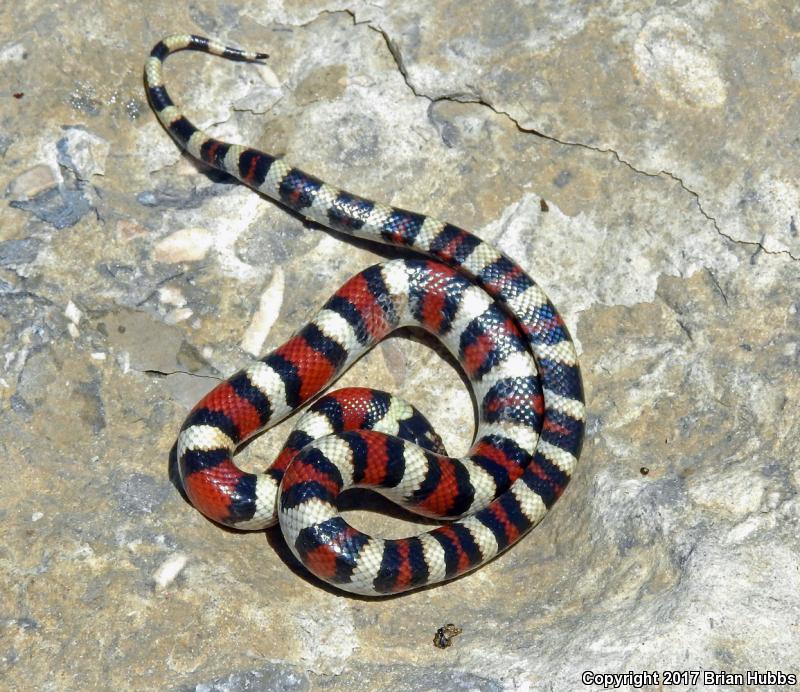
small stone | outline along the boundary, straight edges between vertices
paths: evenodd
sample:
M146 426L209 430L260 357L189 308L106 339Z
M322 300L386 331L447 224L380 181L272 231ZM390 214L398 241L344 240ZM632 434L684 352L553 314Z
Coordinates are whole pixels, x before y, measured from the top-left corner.
M161 564L152 577L157 590L164 590L174 581L187 564L188 560L187 556L180 554L176 554L171 556Z
M435 634L433 640L434 645L438 648L443 649L450 647L453 642L453 638L459 635L463 632L463 629L451 623L449 623L438 629Z
M269 284L262 294L258 308L244 334L241 344L243 349L254 355L259 355L266 339L272 327L279 315L284 293L284 274L280 266L276 266Z
M272 69L266 65L260 65L259 74L264 83L269 87L273 89L281 89L281 82L280 80Z
M173 325L188 319L193 315L192 308L184 307L170 311L166 316L164 321L168 324Z
M24 45L20 43L12 43L0 49L0 63L17 62L21 62L25 57L26 53Z
M64 311L64 314L73 324L78 325L82 317L82 313L78 307L71 301L69 301Z
M83 127L78 126L67 128L67 135L57 142L57 157L59 163L73 171L79 180L87 181L94 175L103 175L105 171L105 163L110 150L110 144L104 139L90 132Z
M182 307L186 305L186 299L182 292L179 288L171 286L161 286L158 290L159 299L162 303L176 307Z
M197 227L192 227L178 230L157 243L154 250L153 256L156 261L168 263L191 262L203 259L212 245L213 239L210 233L205 229Z

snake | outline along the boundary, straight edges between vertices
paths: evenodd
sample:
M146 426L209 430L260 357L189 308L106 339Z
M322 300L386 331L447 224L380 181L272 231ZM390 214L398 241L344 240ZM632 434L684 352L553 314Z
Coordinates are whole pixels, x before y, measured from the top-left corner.
M240 530L257 530L278 524L291 552L312 574L339 590L365 596L396 594L449 580L480 567L511 546L538 524L563 492L578 463L585 429L585 402L576 349L561 316L536 282L513 260L469 231L426 215L375 202L329 185L280 158L250 147L224 142L196 127L172 100L164 84L163 63L171 53L190 49L233 60L263 64L268 54L232 48L200 35L178 34L159 40L146 60L144 74L147 97L160 123L183 151L205 166L222 171L307 220L346 235L395 246L401 256L362 270L334 293L311 320L282 345L250 363L212 389L190 410L174 445L180 479L189 502L212 521ZM316 397L375 344L403 326L419 327L433 335L450 351L465 373L478 413L472 448L462 457L449 456L431 424L420 411L400 397L367 387L351 387ZM368 488L418 515L442 520L435 528L402 539L383 539L357 530L338 510L339 495L352 487ZM244 472L233 459L246 441L308 404L273 464L261 474Z

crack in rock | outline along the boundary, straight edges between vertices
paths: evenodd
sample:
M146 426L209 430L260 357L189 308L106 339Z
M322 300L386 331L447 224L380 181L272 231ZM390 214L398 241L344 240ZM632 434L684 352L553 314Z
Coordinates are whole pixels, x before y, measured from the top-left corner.
M582 142L563 140L530 127L523 126L517 117L508 112L498 108L483 96L474 94L464 93L443 94L436 96L420 91L412 82L403 58L401 49L384 28L372 20L359 21L355 10L348 8L323 10L310 20L299 24L288 24L296 28L307 28L324 16L345 15L349 17L353 26L365 26L381 36L395 64L407 87L415 97L426 99L431 103L448 102L479 105L488 109L493 113L509 120L520 133L527 134L564 146L575 147L602 154L610 154L620 163L635 173L649 177L666 177L678 184L680 188L693 197L699 212L706 221L710 222L717 234L734 244L755 246L753 257L762 252L767 255L787 255L791 260L798 261L800 257L795 256L788 250L768 250L762 242L737 239L722 230L716 218L707 212L703 206L699 193L689 187L679 175L664 169L655 172L651 172L638 168L624 158L613 148L596 147Z
M791 260L798 261L800 257L796 257L788 250L780 250L774 251L766 249L762 242L737 239L721 230L717 219L704 209L699 193L689 187L680 176L664 169L654 172L650 172L638 168L624 158L614 149L597 147L581 142L563 140L529 127L523 126L519 120L509 112L497 108L483 96L464 94L443 94L435 97L419 90L411 81L399 47L384 28L369 21L357 22L354 10L340 10L350 16L354 26L365 24L371 29L382 36L398 70L410 91L417 97L426 99L432 103L443 101L479 105L510 121L520 133L532 135L565 146L576 147L603 154L611 154L620 163L636 173L649 177L666 177L677 183L682 189L693 197L699 212L709 222L720 236L735 244L756 246L756 253L762 252L768 255L787 255Z
M153 375L158 377L165 378L174 375L186 375L192 377L204 379L210 379L219 382L221 382L223 378L210 375L204 375L183 370L165 371L150 368L144 369L139 369L131 368L136 372L144 374Z

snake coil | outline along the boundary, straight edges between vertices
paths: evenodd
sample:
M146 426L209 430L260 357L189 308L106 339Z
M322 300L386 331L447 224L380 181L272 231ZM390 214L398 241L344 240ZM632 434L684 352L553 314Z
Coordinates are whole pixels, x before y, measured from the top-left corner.
M279 522L290 549L311 572L340 589L367 595L395 593L450 579L482 565L518 540L540 521L567 485L579 457L585 427L583 393L576 352L560 316L541 289L514 261L467 231L431 217L377 203L333 187L264 152L215 139L194 126L172 101L164 85L162 65L168 54L188 48L240 61L261 61L267 54L239 50L193 35L173 35L157 43L144 67L148 97L160 122L180 146L199 161L227 173L306 218L340 232L414 250L421 258L392 260L366 269L341 286L313 319L284 344L219 384L194 407L181 428L176 447L181 478L192 505L214 521L240 529L258 529ZM362 354L395 329L414 324L431 332L448 347L468 375L478 407L479 421L474 444L462 459L448 456L432 426L413 406L390 394L366 388L343 389L320 398L302 415L274 464L263 474L244 473L232 462L236 448L253 435L275 424L321 392ZM337 513L337 495L352 486L370 487L418 514L454 520L417 536L394 541L371 537L353 528Z

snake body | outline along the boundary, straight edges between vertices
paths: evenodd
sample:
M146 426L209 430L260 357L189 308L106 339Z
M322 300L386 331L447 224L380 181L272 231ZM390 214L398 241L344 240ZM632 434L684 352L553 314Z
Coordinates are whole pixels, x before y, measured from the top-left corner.
M214 521L240 529L258 529L279 522L291 551L312 573L342 590L368 595L395 593L450 579L484 564L516 541L541 520L568 483L578 459L584 432L584 401L576 352L559 314L536 283L511 259L465 230L424 215L381 204L335 188L267 153L215 139L191 124L165 90L162 65L168 54L187 48L242 61L259 61L267 55L234 49L203 37L175 34L155 45L144 68L148 97L162 125L183 149L209 166L219 169L312 221L344 233L417 251L421 258L392 260L366 269L341 286L313 319L287 342L218 385L193 408L182 427L177 442L178 467L187 496L196 508ZM468 376L478 408L479 423L474 444L464 458L448 457L437 434L420 412L397 397L370 389L348 388L322 397L301 417L275 463L263 474L243 473L232 460L238 446L315 397L370 347L403 325L419 325L439 338L458 360ZM353 528L337 513L337 495L352 486L369 487L417 513L454 520L417 536L392 541L370 536Z

